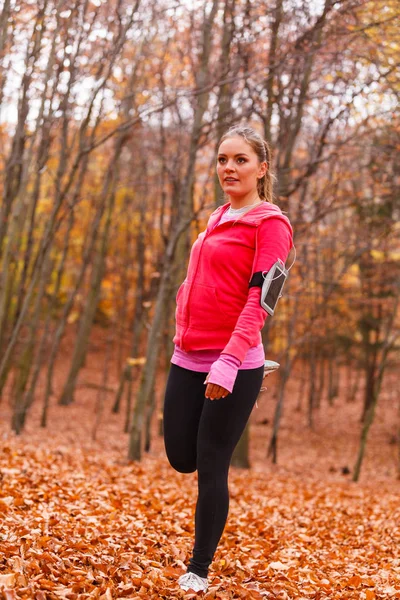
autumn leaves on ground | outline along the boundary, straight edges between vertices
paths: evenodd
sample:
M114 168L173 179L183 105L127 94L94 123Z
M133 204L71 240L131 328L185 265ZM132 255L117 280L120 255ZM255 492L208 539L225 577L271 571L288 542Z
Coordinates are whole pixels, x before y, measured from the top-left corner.
M2 518L0 553L2 597L8 600L15 598L55 599L114 598L194 598L197 594L180 592L175 580L183 571L191 550L196 490L196 474L184 475L174 472L167 463L155 421L153 447L141 463L127 463L127 436L123 432L123 416L111 414L112 393L105 407L96 442L92 438L97 391L91 387L96 371L91 360L92 367L83 369L75 404L69 407L52 406L48 429L39 429L39 404L30 415L27 428L19 439L9 432L9 409L5 398L1 405L2 426L0 511ZM272 465L266 455L274 406L274 383L270 375L267 392L262 393L252 415L251 470L230 469L230 515L210 573L209 599L251 598L291 599L371 599L400 598L400 486L396 476L396 408L389 397L382 399L368 445L360 483L354 484L347 471L352 469L357 451L360 404L337 400L334 410L323 404L316 415L314 431L308 430L304 410L296 411L289 398L297 398L295 378L291 383L279 443L278 465ZM163 382L161 375L158 394L161 399Z

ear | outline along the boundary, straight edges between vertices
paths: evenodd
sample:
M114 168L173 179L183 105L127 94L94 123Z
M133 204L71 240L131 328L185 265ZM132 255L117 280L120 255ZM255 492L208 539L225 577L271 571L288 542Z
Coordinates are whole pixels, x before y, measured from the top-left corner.
M268 169L267 163L265 161L260 164L258 173L257 178L260 179L265 175Z

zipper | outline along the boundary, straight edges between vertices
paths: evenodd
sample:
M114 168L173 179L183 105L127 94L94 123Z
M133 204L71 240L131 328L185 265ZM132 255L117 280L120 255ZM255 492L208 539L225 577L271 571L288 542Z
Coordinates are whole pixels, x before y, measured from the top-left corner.
M190 308L189 310L190 302L190 297L192 292L193 284L193 283L196 279L196 277L200 261L201 254L205 240L209 234L208 235L207 231L202 241L201 246L199 249L198 259L188 293L187 300L187 309L186 313L187 317L187 326L182 334L182 339L181 343L182 345L182 349L185 350L184 345L184 338L187 333L187 331L189 327L189 320Z
M202 241L201 246L199 249L198 260L195 269L191 284L188 292L187 301L187 309L186 313L188 326L187 326L182 334L182 339L181 341L182 349L185 350L184 345L184 339L188 329L189 325L189 321L190 309L189 310L191 293L192 293L193 283L196 279L197 272L199 267L202 249L206 239L212 234L219 225L218 223L211 231L206 231L205 235ZM226 225L224 223L220 225ZM229 222L225 223L228 224Z
M196 279L197 272L199 267L203 246L206 240L220 225L218 224L210 231L205 233L201 246L199 249L198 259L188 294L187 301L187 313L186 311L188 325L182 334L182 338L181 342L183 351L185 350L184 345L184 339L187 334L187 331L189 327L189 321L190 309L189 309L191 293L192 293L193 283ZM258 226L253 223L247 223L245 222L242 224L256 228L255 245L255 250L253 262L252 267L252 272L250 277L249 282L250 283L256 260L257 254ZM237 222L241 221L242 217L240 217L232 222L228 221L221 224L221 226L226 224L231 226L232 228ZM266 217L267 219L271 217Z

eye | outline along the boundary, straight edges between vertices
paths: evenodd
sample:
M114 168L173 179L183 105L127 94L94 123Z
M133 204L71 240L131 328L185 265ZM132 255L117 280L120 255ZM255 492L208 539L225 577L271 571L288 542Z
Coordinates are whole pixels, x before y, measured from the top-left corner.
M223 163L227 160L223 157L218 157L218 163L221 164L225 164Z
M237 160L239 164L242 164L246 162L246 159L243 157L239 157Z

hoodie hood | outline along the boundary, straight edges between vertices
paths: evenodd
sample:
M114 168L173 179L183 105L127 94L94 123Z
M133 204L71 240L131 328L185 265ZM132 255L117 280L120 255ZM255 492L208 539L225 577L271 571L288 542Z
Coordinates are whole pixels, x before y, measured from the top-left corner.
M292 229L288 218L283 213L279 207L266 201L250 210L241 217L239 222L257 226L265 219L273 217L282 218L288 226L292 233ZM207 226L207 230L212 229L215 224L219 221L223 212L230 206L230 202L228 202L223 205L219 206L210 216Z

